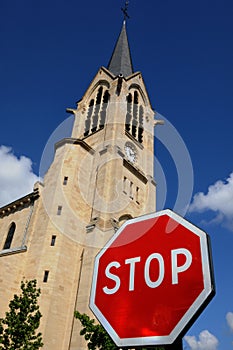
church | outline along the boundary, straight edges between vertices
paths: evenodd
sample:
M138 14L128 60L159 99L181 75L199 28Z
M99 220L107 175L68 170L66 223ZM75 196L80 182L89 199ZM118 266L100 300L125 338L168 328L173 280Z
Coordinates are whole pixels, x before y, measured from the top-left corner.
M157 123L148 95L141 72L134 72L126 28L126 20L124 20L111 57L108 66L99 68L83 97L78 101L76 109L66 109L75 116L71 136L60 140L54 146L54 158L42 182L35 183L33 191L25 196L0 208L0 263L1 267L0 290L0 317L3 317L14 294L19 292L21 279L36 279L41 290L40 309L42 316L40 327L42 333L45 350L75 350L87 349L86 341L79 335L80 327L79 321L74 318L74 311L84 312L94 317L89 308L89 303L94 257L121 225L129 219L156 211L156 183L154 177L154 128Z

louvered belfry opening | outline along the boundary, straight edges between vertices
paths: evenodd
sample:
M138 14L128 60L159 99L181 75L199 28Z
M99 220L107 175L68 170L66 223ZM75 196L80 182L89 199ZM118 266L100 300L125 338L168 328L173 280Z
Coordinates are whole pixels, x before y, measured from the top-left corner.
M97 91L95 98L92 98L89 103L86 119L85 124L84 137L88 136L97 131L104 128L106 121L106 116L107 108L109 103L110 97L109 91L103 88L105 87L101 86L100 86Z
M125 126L125 130L135 138L139 143L143 143L143 131L144 113L144 109L142 105L139 101L139 95L138 91L135 90L133 93L129 93L126 98L127 102L127 108Z

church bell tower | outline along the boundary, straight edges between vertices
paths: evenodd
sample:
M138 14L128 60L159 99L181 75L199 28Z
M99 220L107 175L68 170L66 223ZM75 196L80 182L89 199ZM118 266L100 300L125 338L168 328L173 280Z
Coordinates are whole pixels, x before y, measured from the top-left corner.
M60 187L61 179L57 177L56 191L52 187L44 191L45 204L51 203L51 197L56 203L63 201L61 208L74 217L82 222L82 232L79 241L86 242L86 230L89 234L97 229L101 232L100 236L95 238L101 247L116 229L127 219L155 211L155 199L156 185L153 177L154 169L154 113L152 109L141 73L133 71L131 56L126 31L126 24L124 20L122 28L107 68L101 67L82 98L77 104L77 109L66 109L74 115L74 124L71 138L64 139L56 144L56 152L54 161L45 178L45 186L56 177L58 165L62 181L68 184ZM67 221L65 229L77 240L77 233L67 228Z
M133 71L131 56L126 31L126 25L125 20L107 68L101 67L83 97L78 103L77 109L67 110L74 114L75 118L72 136L74 143L79 142L79 148L84 148L90 156L83 161L78 175L80 184L84 193L88 187L89 192L84 195L82 199L88 203L91 209L89 222L99 228L103 233L115 228L128 218L135 217L155 210L155 182L153 178L154 166L154 113L151 106L141 73ZM90 179L88 183L84 168L88 169Z

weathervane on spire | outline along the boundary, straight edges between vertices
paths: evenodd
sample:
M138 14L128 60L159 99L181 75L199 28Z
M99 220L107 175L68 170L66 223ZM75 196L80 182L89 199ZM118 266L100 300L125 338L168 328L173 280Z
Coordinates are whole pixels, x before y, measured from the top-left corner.
M125 1L125 7L123 8L121 8L122 13L123 11L124 17L124 23L128 17L128 20L130 18L128 14L128 9L129 1Z

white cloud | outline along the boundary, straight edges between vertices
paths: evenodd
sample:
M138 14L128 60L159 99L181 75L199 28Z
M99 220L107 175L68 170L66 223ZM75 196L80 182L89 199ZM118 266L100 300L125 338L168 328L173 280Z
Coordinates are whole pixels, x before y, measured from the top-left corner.
M233 204L232 206L233 200L233 171L228 178L224 181L220 180L214 184L209 186L207 193L205 194L202 192L198 193L194 196L193 201L190 206L189 209L190 212L203 212L209 210L215 212L215 216L211 223L224 223L224 225L233 230Z
M232 312L228 312L226 315L226 317L227 323L231 331L233 332L233 313Z
M21 197L32 191L34 183L40 179L33 173L32 166L32 161L28 158L24 156L17 158L13 153L12 148L1 145L0 148L0 207L15 200L16 199Z
M199 336L199 340L197 340L195 336L185 336L184 338L185 340L188 344L191 350L217 350L219 343L218 339L212 334L207 330L205 330L201 332Z

